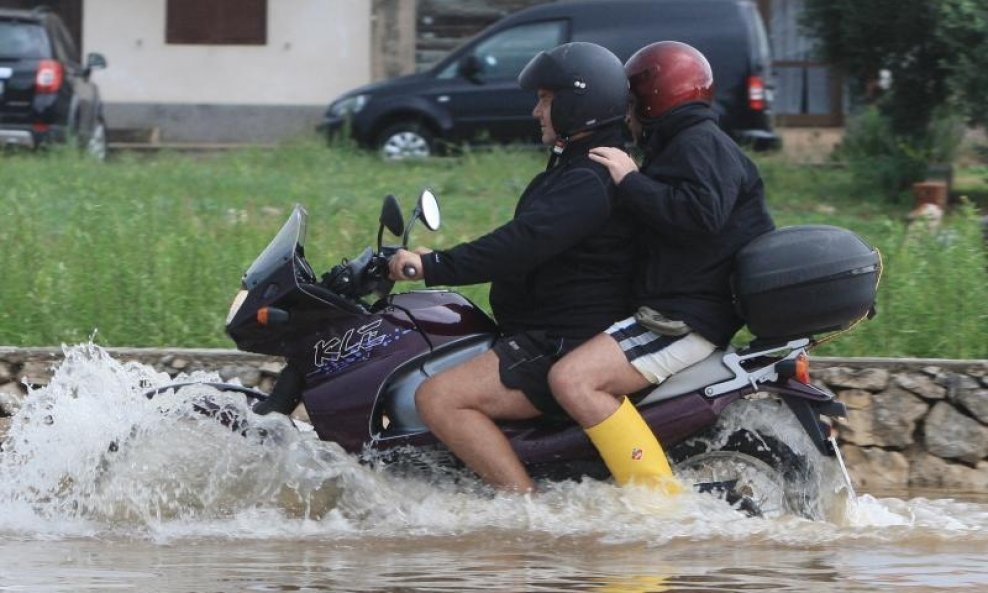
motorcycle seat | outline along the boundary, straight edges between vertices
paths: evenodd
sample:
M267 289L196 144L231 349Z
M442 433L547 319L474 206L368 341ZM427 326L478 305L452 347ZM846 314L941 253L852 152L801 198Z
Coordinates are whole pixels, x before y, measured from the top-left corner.
M736 350L730 346L727 350L721 349L716 350L706 358L673 375L649 392L636 404L639 406L661 401L703 389L708 386L735 378L735 373L722 362L725 355Z

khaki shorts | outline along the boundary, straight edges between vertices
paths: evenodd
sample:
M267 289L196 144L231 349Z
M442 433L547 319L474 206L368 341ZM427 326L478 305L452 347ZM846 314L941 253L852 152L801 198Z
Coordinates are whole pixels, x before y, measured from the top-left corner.
M672 375L704 359L716 349L715 345L693 331L680 335L663 335L655 333L642 325L632 316L614 324L606 330L607 334L617 341L629 362L652 384L660 384Z

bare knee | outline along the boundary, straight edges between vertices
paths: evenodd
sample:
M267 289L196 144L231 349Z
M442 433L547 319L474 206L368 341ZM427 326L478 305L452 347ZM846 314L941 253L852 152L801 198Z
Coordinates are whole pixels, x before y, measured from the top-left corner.
M551 392L560 404L565 408L569 403L580 399L589 386L589 377L584 376L581 365L575 357L565 357L550 368L548 379Z
M448 390L446 389L445 382L439 377L431 377L423 382L417 389L415 395L415 403L419 414L423 421L429 424L444 410L449 410L452 404L449 400Z

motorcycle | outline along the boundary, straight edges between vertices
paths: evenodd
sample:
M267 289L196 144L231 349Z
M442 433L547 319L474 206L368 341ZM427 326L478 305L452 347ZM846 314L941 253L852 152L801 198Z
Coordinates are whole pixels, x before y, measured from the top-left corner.
M235 384L209 384L220 391L244 394L258 412L291 414L300 400L319 439L335 442L351 453L398 467L436 466L455 467L458 463L424 425L415 408L415 390L425 379L489 350L499 332L496 324L483 310L453 290L417 289L392 294L394 283L388 278L388 260L399 248L382 244L384 229L401 238L401 247L407 246L410 231L418 221L432 231L440 227L438 199L428 190L422 192L407 226L396 198L387 195L382 206L376 246L318 276L305 258L306 209L296 206L278 233L247 270L226 319L226 330L240 350L284 357L287 362L270 395ZM835 440L833 418L845 415L845 407L832 393L810 382L807 351L815 342L808 334L767 343L757 339L743 348L718 351L653 388L631 397L667 451L676 474L701 492L711 492L753 516L793 513L815 519L827 517L837 501L854 493ZM538 420L502 423L503 430L534 479L608 479L609 473L582 429L574 423L553 424ZM242 428L245 418L222 418L229 425ZM155 390L152 396L184 386L180 384ZM779 423L800 428L781 432Z

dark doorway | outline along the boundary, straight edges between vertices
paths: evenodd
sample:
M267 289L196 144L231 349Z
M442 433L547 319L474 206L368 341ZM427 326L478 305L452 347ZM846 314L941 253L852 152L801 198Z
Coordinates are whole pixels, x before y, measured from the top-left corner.
M62 18L77 47L82 51L82 0L0 0L0 8L31 9L39 7L48 7Z

